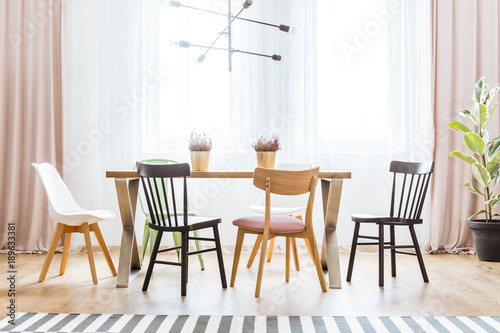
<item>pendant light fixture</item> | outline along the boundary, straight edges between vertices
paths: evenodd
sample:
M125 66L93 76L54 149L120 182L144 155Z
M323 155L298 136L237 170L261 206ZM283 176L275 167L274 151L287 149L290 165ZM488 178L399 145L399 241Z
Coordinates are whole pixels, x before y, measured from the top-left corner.
M275 61L281 61L283 56L276 54L272 54L272 55L235 49L232 46L231 25L236 19L277 28L282 32L295 34L297 30L287 25L278 25L240 17L240 15L244 10L249 8L253 4L253 0L245 0L239 12L233 16L231 12L231 0L228 0L228 9L226 14L182 4L180 1L166 1L170 6L178 8L185 8L204 12L209 14L227 16L227 26L223 29L209 46L190 43L189 41L177 40L172 41L172 46L183 48L188 48L192 47L205 49L205 52L200 55L197 60L201 64L211 50L228 51L228 70L232 72L232 53L239 53L269 58ZM228 44L227 48L222 48L214 46L221 36L226 36L228 40ZM164 4L165 0L162 0L162 4Z

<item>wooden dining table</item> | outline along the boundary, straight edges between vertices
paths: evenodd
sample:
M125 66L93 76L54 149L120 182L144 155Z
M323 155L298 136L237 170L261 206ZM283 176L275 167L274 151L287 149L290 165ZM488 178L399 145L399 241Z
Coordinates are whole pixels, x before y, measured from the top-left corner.
M116 288L127 288L130 282L140 273L141 267L137 243L134 228L139 185L139 174L134 170L112 170L106 172L106 178L114 178L122 223L122 234ZM342 191L343 180L351 178L351 172L325 171L320 171L321 186L323 203L324 228L324 234L321 252L321 261L323 269L328 271L329 288L341 288L341 279L338 246L336 230ZM192 171L189 178L253 178L253 171Z

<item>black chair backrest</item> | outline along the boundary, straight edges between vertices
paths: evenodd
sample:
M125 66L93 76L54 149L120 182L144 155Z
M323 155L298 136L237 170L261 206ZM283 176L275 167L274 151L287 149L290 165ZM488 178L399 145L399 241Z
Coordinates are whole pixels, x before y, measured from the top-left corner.
M390 215L392 217L397 217L409 219L420 219L421 214L431 176L434 168L434 161L422 162L410 162L392 161L390 167L390 172L394 173L392 192ZM397 192L396 186L398 173L403 179L400 191Z
M157 225L167 227L179 227L178 215L175 196L174 183L173 178L184 177L183 188L183 225L187 225L188 214L187 209L187 184L186 177L190 175L190 169L189 164L185 163L171 164L152 164L136 162L137 171L140 176L143 187L150 216L151 222ZM167 187L170 182L171 201L172 207L170 207L169 201L167 195L168 191ZM166 198L162 201L160 198Z

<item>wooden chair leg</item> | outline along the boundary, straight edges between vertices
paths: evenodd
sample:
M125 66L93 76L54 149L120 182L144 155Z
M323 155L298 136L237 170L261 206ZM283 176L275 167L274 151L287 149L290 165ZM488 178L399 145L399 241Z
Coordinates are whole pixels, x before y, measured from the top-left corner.
M231 278L230 285L232 287L234 286L237 270L237 269L239 262L241 251L244 238L244 233L239 227L237 237L235 250L233 262Z
M324 276L319 254L314 234L311 230L308 234L309 240L314 256L315 265L320 284L321 288L323 292L327 292L327 288L326 283Z
M270 240L269 248L267 256L267 262L270 262L272 257L275 241L275 238L274 238Z
M261 288L263 273L264 263L266 259L266 253L267 245L269 237L268 234L264 233L262 242L261 247L261 251L260 256L258 273L257 280L256 284L255 297L259 297Z
M150 229L147 220L144 226L143 239L141 249L140 260L140 264L142 265L145 255L145 254L147 250L147 246L149 241L150 233Z
M109 252L99 227L97 223L95 223L91 225L92 230L94 233L101 249L103 253L109 269L113 276L116 276L117 274L116 270Z
M353 234L353 238L351 248L347 274L346 281L349 282L351 281L352 274L355 257L356 250L357 246L360 227L360 223L356 222L355 224L355 228Z
M315 265L316 269L319 279L321 288L323 292L327 292L327 288L326 283L324 276L319 253L318 251L318 247L316 241L315 236L313 232L310 232L309 236L309 240L314 256Z
M422 275L424 282L429 282L428 276L425 267L421 251L418 242L415 231L413 225L410 225L409 227L415 250L418 260Z
M198 258L200 263L201 270L203 270L205 269L203 256L200 252L200 254L198 254ZM201 250L201 244L199 240L195 240L195 246L198 251ZM199 230L194 230L193 233L195 237L200 237L200 235Z
M247 266L249 269L252 265L257 253L262 241L262 235L258 235L254 245L249 259L247 265Z
M182 236L180 232L174 232L172 233L174 244L174 246L181 246L182 242ZM181 262L181 251L180 249L176 249L177 257L178 262Z
M314 263L315 261L312 249L311 250L311 246L309 240L306 238L304 238L304 241L307 248L312 261Z
M379 250L378 248L379 256L379 286L382 287L384 286L384 226L383 224L379 224L379 246L378 244Z
M188 277L187 278L188 272L188 257L187 255L189 243L188 245L188 232L182 232L181 235L181 296L186 296L187 283Z
M154 229L148 228L150 229L149 238L149 248L150 256L153 251L154 247L154 245L156 242L156 238L158 234L158 231Z
M91 240L90 237L90 231L88 223L87 222L83 224L82 223L82 228L84 236L87 252L92 278L93 283L96 284L98 283L97 278L95 267L94 259Z
M396 251L395 249L391 249L391 273L392 277L396 277ZM390 242L391 246L395 246L395 227L396 226L392 225L390 227Z
M294 261L295 269L298 271L300 271L300 265L299 261L297 245L295 236L290 238L291 244L291 245Z
M142 289L142 291L147 291L152 273L153 271L154 263L155 263L158 252L159 246L160 245L163 234L163 232L158 232L154 245L153 250L150 254L150 260L148 266L148 270L147 270Z
M290 237L286 237L286 269L285 280L288 284L289 281L290 271L290 246Z
M219 234L217 225L216 227L215 225L213 228L214 237L216 245L217 251L217 255L222 286L223 288L227 288L227 284L225 270L223 260L222 250L220 240Z
M71 237L72 234L70 233L66 233L65 236L64 247L62 255L60 270L60 274L63 275L65 272L66 265L69 249Z
M39 282L43 282L45 278L49 268L56 249L64 229L65 225L60 223L58 223L55 230L47 253L47 257L45 259L43 267L39 277Z

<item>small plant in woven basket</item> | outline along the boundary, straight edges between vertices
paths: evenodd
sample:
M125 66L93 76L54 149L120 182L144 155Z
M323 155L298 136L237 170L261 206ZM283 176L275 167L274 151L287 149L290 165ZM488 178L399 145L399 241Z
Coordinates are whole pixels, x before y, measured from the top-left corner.
M274 135L270 138L260 137L258 141L252 144L252 146L255 150L257 155L257 163L259 167L274 168L276 152L281 149L281 145L279 137Z
M210 136L204 132L200 133L193 130L190 137L189 144L189 150L192 151L210 151L212 148L212 140Z
M252 147L258 152L275 152L281 149L281 143L279 137L273 134L272 138L263 137L261 136L256 143L252 143Z

